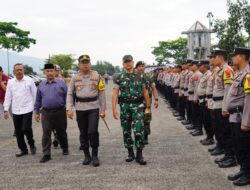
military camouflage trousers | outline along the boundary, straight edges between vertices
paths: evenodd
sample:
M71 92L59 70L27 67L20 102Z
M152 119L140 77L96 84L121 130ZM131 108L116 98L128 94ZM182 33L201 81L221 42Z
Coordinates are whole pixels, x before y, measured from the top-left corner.
M124 144L125 148L133 148L133 144L135 143L135 147L138 149L142 149L144 145L144 105L142 104L135 104L121 103L120 106L120 115L121 125L123 129L123 134ZM133 129L134 137L134 142L132 136L132 131Z

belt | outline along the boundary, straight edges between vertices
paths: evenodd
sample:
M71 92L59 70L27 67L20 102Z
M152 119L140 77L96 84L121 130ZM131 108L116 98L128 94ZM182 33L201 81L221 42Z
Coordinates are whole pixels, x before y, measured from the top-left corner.
M130 103L135 104L139 104L143 103L143 98L132 99L128 99L120 97L118 99L118 103L121 104L123 103L132 104Z
M211 99L213 97L211 93L210 95L206 95L206 98Z
M189 88L184 88L184 91L187 91L188 89Z
M179 89L179 87L174 87L174 89Z
M241 106L237 106L239 107L232 108L227 111L231 114L238 113L242 113L243 111L243 107Z
M221 97L213 97L214 102L215 101L218 101L223 100L223 96Z
M181 89L182 90L184 90L183 86Z
M188 92L189 95L193 95L195 93L193 92Z
M82 98L76 97L75 100L77 102L90 102L97 101L98 100L98 96L94 97L88 98Z
M204 96L199 96L199 99L205 99L206 97L206 95L202 95Z
M42 110L44 110L48 112L54 112L58 111L62 109L65 109L65 107L60 107L58 108L51 108L53 109L49 108L42 108Z

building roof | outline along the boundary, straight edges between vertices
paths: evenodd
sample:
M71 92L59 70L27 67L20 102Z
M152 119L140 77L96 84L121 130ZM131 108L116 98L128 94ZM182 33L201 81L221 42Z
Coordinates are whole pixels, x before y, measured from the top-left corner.
M199 32L203 33L206 32L210 33L213 31L211 30L210 30L200 22L198 21L197 21L188 29L190 30L182 32L182 34L195 33L201 33Z

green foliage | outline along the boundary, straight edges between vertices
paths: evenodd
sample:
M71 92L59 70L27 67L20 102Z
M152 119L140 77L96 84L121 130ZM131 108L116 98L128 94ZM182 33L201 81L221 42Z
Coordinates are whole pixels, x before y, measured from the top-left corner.
M168 63L173 59L175 63L180 64L185 57L186 59L187 51L186 47L187 45L187 39L185 38L179 37L178 39L166 41L160 41L158 46L153 48L152 54L154 54L156 58L155 59L158 65L160 65Z
M19 52L23 51L25 48L29 48L31 44L35 44L36 42L36 40L32 38L29 38L30 31L25 31L16 27L17 25L17 23L9 22L0 22L0 49L8 49Z
M38 73L34 72L33 68L27 65L24 65L25 73L26 74L38 75L36 74Z
M92 65L92 69L98 72L99 74L104 75L106 72L108 75L112 75L116 72L120 72L120 70L119 66L115 66L115 67L110 63L106 61L96 61L98 62L94 65Z
M234 48L234 47L238 46L246 46L247 41L249 40L250 32L250 6L249 6L247 1L245 0L238 0L235 2L228 0L227 2L229 18L225 20L216 19L215 21L213 30L216 34L219 41L217 45L218 48L225 49L230 52L232 52ZM243 35L247 32L248 36Z
M62 73L64 77L67 77L68 74L68 70L71 69L73 64L75 60L72 56L71 54L55 54L57 55L52 55L50 58L45 60L46 63L50 63L58 65L61 67Z

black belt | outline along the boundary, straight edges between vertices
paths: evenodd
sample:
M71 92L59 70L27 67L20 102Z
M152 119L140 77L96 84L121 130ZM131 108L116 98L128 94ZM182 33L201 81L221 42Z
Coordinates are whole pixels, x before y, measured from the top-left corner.
M143 103L143 98L132 99L128 99L119 97L118 99L118 103L121 104L123 103L132 104L130 103L135 104L139 104Z
M179 89L179 87L175 87L174 89Z
M193 92L188 92L189 95L193 95L195 93Z
M204 96L199 96L199 99L205 99L206 97L206 95L202 95Z
M82 98L76 97L75 100L77 102L90 102L97 101L98 100L98 96L90 98Z
M238 113L242 113L243 111L243 107L241 106L237 106L239 107L232 108L227 111L231 114Z
M187 91L188 89L189 88L184 88L184 91Z
M181 88L181 90L184 90L184 88Z
M58 108L50 108L52 109L48 108L42 108L42 110L44 110L48 112L54 112L58 111L62 109L65 109L65 107L60 107Z
M206 98L211 99L213 97L211 93L210 95L206 95Z
M218 101L223 100L223 97L213 97L214 102L215 101Z

